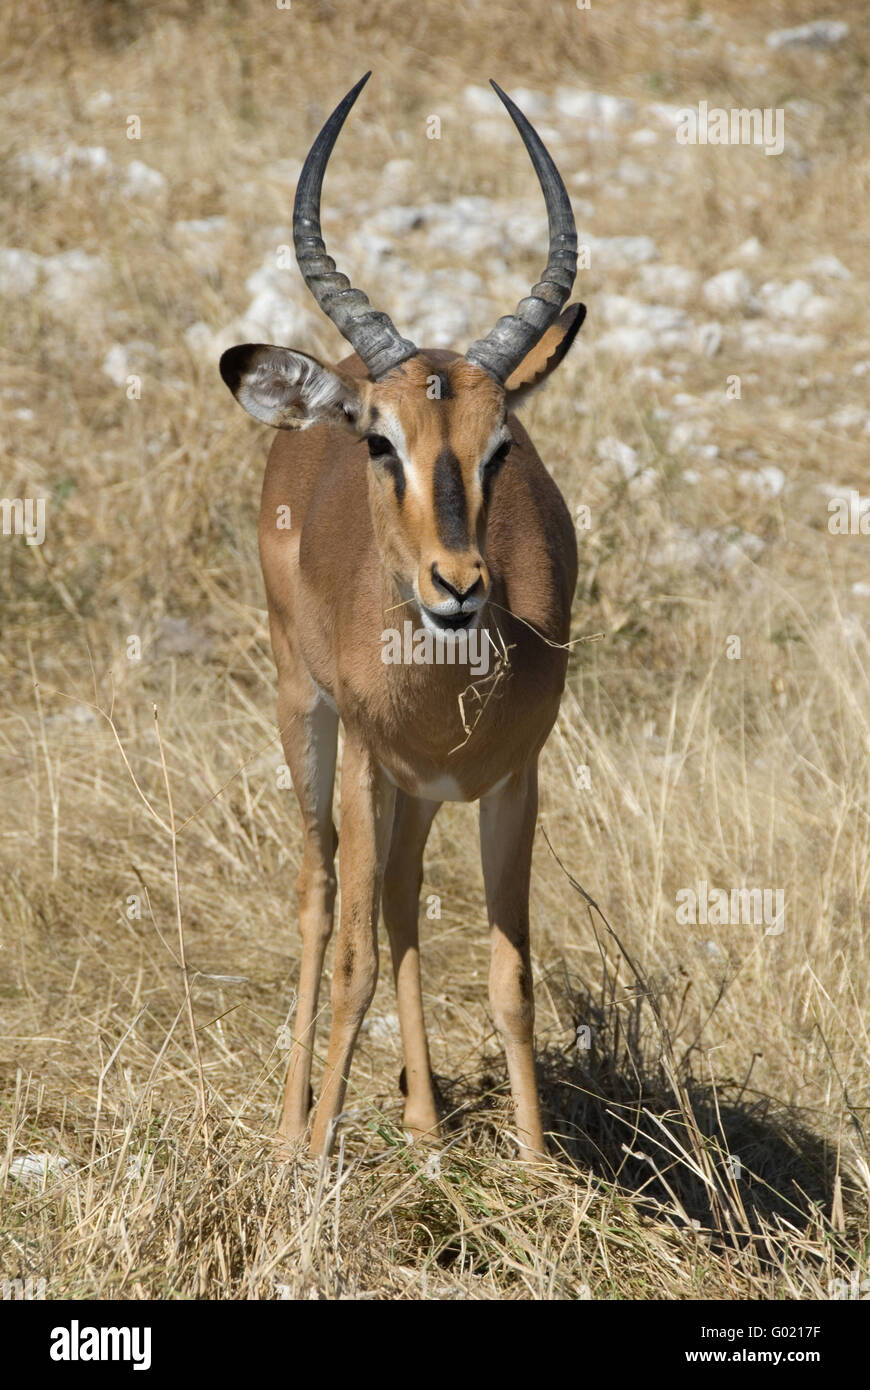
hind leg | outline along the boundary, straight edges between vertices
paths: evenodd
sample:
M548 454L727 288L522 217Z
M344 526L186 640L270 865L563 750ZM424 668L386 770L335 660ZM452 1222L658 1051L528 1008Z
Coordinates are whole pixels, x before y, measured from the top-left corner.
M398 792L392 838L383 882L383 911L390 942L405 1065L406 1093L403 1124L416 1137L438 1137L438 1120L434 1097L423 1010L420 973L418 916L424 848L439 802L418 799Z

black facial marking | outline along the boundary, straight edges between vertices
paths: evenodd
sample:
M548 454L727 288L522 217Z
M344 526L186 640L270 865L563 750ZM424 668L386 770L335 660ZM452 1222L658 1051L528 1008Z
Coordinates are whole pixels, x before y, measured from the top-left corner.
M450 380L446 371L439 371L433 374L438 377L439 387L439 392L438 399L444 400L448 400L452 398L452 393Z
M482 490L484 505L488 507L492 483L499 472L513 444L513 440L506 440L498 447L484 465L482 471Z
M393 445L386 437L370 431L365 437L369 451L369 455L376 468L388 473L392 477L397 501L401 505L405 494L406 482L402 463L396 456Z
M434 504L437 535L446 549L461 550L468 547L468 517L467 502L461 467L455 453L446 445L437 456L434 472Z
M401 461L394 456L382 459L382 466L389 473L393 480L396 498L399 505L403 503L406 487L406 481L403 467Z

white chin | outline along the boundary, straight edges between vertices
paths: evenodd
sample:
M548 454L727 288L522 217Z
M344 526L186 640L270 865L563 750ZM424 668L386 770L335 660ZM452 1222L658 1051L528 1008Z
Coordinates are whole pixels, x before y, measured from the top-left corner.
M455 629L445 628L438 625L422 604L418 600L418 609L424 628L435 636L442 637L454 632L469 631L478 626L482 612L482 606L476 609L468 622L463 628ZM444 616L451 617L455 615L448 614Z

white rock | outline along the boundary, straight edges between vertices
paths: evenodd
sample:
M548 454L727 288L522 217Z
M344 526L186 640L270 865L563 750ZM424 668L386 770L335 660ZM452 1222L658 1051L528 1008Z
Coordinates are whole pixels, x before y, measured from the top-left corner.
M821 19L793 28L774 31L767 35L766 43L769 48L777 50L805 47L820 49L830 48L839 44L847 37L850 31L848 22Z
M795 334L782 329L777 329L767 323L760 321L751 321L740 325L741 345L743 350L749 353L768 354L773 357L780 355L814 355L824 350L827 341L822 334Z
M41 256L26 250L2 247L0 251L0 293L4 298L23 297L32 294L37 286L43 261Z
M859 377L867 374L870 370L870 360L863 360L855 363L851 369L851 374L854 376Z
M759 297L765 313L772 318L797 319L808 321L817 321L825 316L831 307L831 301L822 296L816 295L810 283L804 280L797 279L789 282L770 281L761 286Z
M655 351L657 347L656 339L650 329L624 326L612 329L600 337L597 342L598 350L615 356L629 358L638 358L646 356Z
M615 269L645 264L657 260L658 250L652 239L647 236L587 237L583 241L590 249L590 261L593 268Z
M633 497L645 496L654 490L658 481L655 469L647 467L630 479L628 485L629 494Z
M462 305L443 301L437 304L431 303L413 316L407 315L403 321L407 323L409 336L416 342L425 347L438 348L453 348L457 342L468 336L472 330L468 313Z
M664 383L665 377L659 367L652 365L642 365L638 364L631 367L628 374L630 380L641 382L646 385L660 385Z
M175 221L172 231L173 238L188 259L194 263L201 274L208 275L219 271L227 227L227 217L219 215L206 218Z
M628 137L629 143L641 147L649 147L658 143L660 138L658 132L648 128L641 128L632 132Z
M244 316L245 322L259 326L261 340L293 347L306 341L316 321L311 311L303 307L292 298L274 289L265 289L253 298Z
M852 273L835 255L821 255L813 260L809 268L812 273L825 278L848 280L852 278Z
M103 373L119 387L124 387L130 374L142 374L155 355L155 348L151 343L138 339L123 344L114 343L105 356L101 369Z
M184 337L194 357L211 360L213 344L216 336L210 326L200 319L188 327L184 333Z
M386 162L383 171L383 179L393 185L400 185L408 182L413 176L416 168L415 161L408 158L394 158Z
M820 482L814 485L816 491L829 498L836 498L840 500L849 501L852 490L847 484L839 484L827 482Z
M223 236L226 230L227 218L223 215L215 215L207 218L179 220L174 223L172 228L173 236L183 244L192 244L197 247L203 241L210 242L216 238Z
M753 236L744 241L737 249L735 255L741 259L751 261L757 259L763 249L761 243L757 237Z
M33 1187L40 1187L50 1178L60 1178L72 1172L72 1164L68 1159L46 1152L31 1152L13 1159L9 1166L9 1175L26 1186Z
M106 288L110 273L108 264L100 257L86 253L80 249L74 249L43 259L42 266L45 276L42 292L42 297L49 309L61 315L91 303L94 296Z
M370 1014L363 1022L361 1030L374 1039L385 1039L399 1036L400 1032L399 1020L397 1014L387 1014L380 1016Z
M63 188L69 186L74 174L87 173L104 176L112 172L113 164L107 148L98 146L80 146L72 144L59 154L53 154L42 147L22 153L15 161L18 167L29 173L38 182L59 182Z
M94 709L88 705L78 702L71 705L66 714L67 720L79 726L87 727L98 725L98 716Z
M511 94L512 98L528 118L534 120L546 117L551 108L551 99L548 95L536 90L523 87L512 88Z
M736 268L723 271L705 281L702 292L705 302L715 311L722 312L746 307L751 295L751 284L747 275L743 270Z
M129 354L124 346L120 344L114 344L109 350L104 359L101 370L116 386L120 387L124 385L130 372Z
M556 92L555 105L560 115L571 120L592 122L598 125L607 126L633 121L636 111L635 103L628 99L591 90L579 90L561 86Z
M677 265L647 264L640 268L636 282L638 290L646 299L675 305L681 307L696 294L700 283L700 275L696 270Z
M620 162L615 171L615 177L622 183L629 187L641 187L649 184L653 181L654 175L647 167L633 160L627 159Z
M624 296L603 294L598 297L599 319L608 327L617 330L633 330L650 335L653 345L667 351L692 347L692 322L682 310L664 305L652 305ZM649 350L640 336L633 347L624 355L636 355ZM611 342L606 345L602 338L598 347L612 351L616 350ZM630 345L632 339L624 338L625 345ZM616 342L613 333L608 338Z
M710 424L706 419L679 420L670 430L666 444L667 452L671 454L676 454L688 450L693 450L710 435Z
M600 462L615 467L626 480L632 479L640 473L642 467L636 451L633 447L615 437L608 436L598 442L596 446L596 454Z
M741 470L737 476L738 485L746 490L759 492L764 497L773 498L779 496L785 487L786 481L785 474L777 467L773 465L768 465L756 470Z
M707 559L711 564L728 572L732 570L747 558L754 559L758 558L765 548L765 542L759 537L735 527L725 531L714 529L701 533L707 548Z
M471 110L485 114L495 114L502 108L499 100L492 88L470 84L463 88L462 97L464 102Z
M511 122L499 117L498 112L491 115L472 121L467 134L474 143L482 147L491 147L499 145L509 145L513 143L516 137L516 132ZM553 132L547 138L543 133L542 129L538 128L542 138L548 146L552 142Z
M296 184L302 169L302 163L298 158L285 157L271 162L265 166L264 172L266 176L278 182L292 185Z
M100 90L90 95L85 102L85 109L88 115L96 115L111 108L114 102L114 98L111 92L107 90Z
M122 196L129 197L154 197L165 191L167 184L164 175L140 160L132 160L126 169L121 189Z
M280 295L289 295L296 282L296 276L291 268L278 265L275 250L267 254L260 266L246 278L245 287L248 293L255 297L264 292L274 292Z
M398 238L406 236L410 231L419 229L438 216L437 210L449 205L425 204L420 206L409 206L399 205L383 208L367 219L366 230L384 235Z
M870 413L865 409L856 405L846 405L833 412L827 419L828 426L838 430L848 431L865 428L870 418Z
M351 253L347 258L349 270L358 265L361 272L358 278L362 281L374 274L388 273L390 269L403 268L409 264L397 255L397 246L401 244L396 238L383 236L363 228L355 239ZM389 261L394 263L392 267L387 264Z
M436 293L445 298L452 296L463 302L468 296L481 295L486 291L486 285L482 277L470 269L463 267L458 269L450 268L440 268L428 274L422 272L426 283L431 285ZM520 293L526 291L524 284Z
M851 592L857 597L866 598L870 598L870 583L862 581L857 581L852 585Z
M713 940L698 941L695 944L697 951L711 961L716 962L724 961L727 958L718 943Z

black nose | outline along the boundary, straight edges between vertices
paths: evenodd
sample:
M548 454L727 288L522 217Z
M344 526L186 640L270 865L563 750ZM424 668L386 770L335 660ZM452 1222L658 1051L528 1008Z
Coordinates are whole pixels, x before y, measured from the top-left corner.
M431 571L433 583L458 601L460 605L470 598L474 596L481 587L482 582L480 574L468 588L463 591L459 590L442 576L434 562Z

